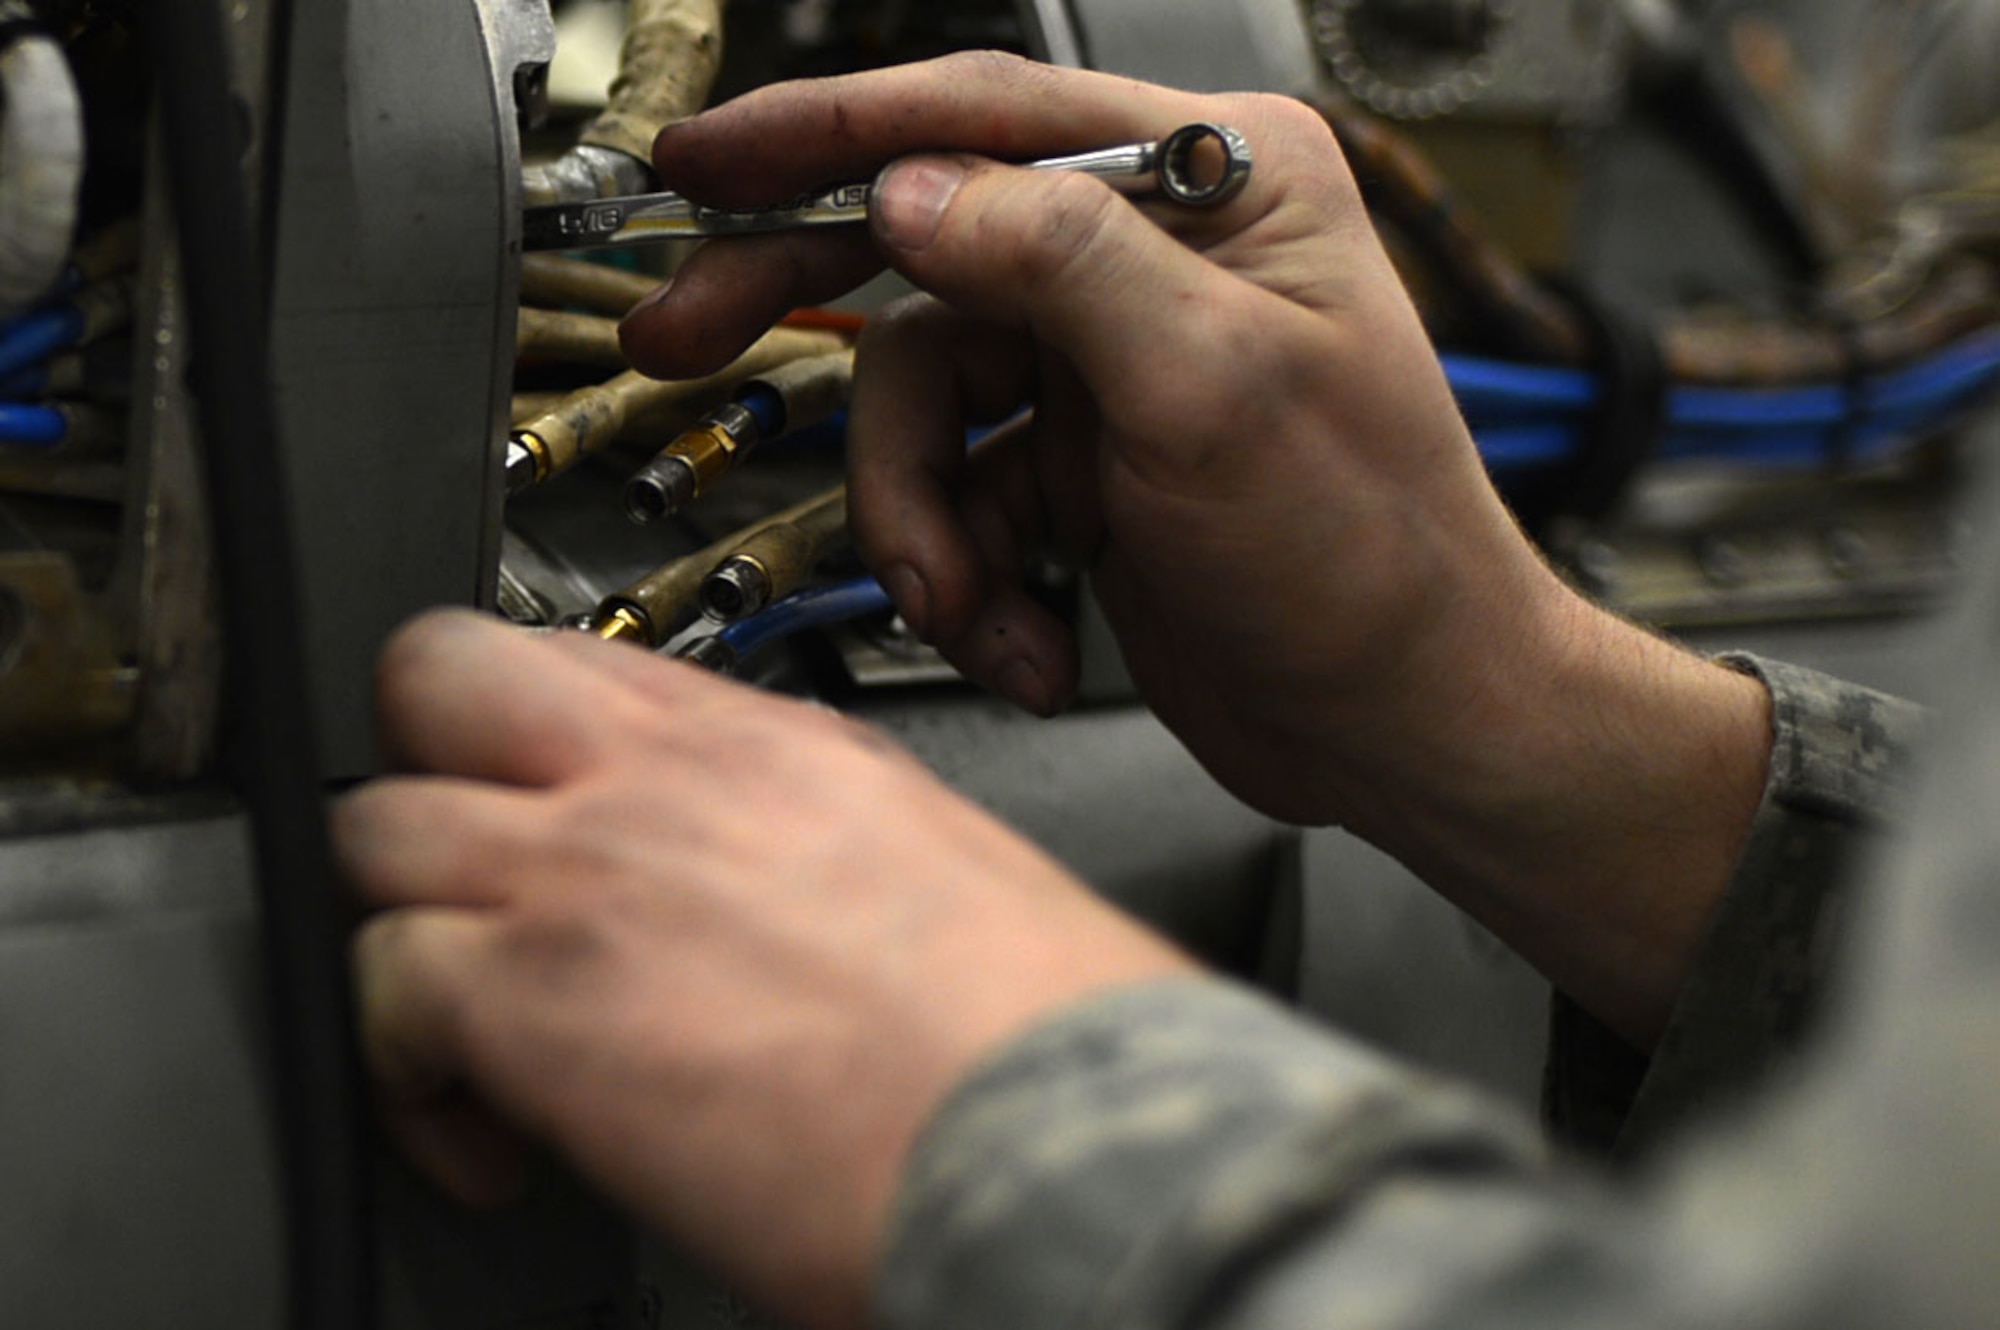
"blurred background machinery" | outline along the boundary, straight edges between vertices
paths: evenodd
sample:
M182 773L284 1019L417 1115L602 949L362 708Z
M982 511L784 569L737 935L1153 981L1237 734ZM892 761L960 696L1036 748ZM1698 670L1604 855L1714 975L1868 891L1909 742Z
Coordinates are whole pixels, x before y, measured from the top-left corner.
M759 1320L551 1171L523 1208L475 1220L438 1201L367 1140L339 1067L338 916L292 797L368 774L370 662L393 624L427 604L479 604L531 627L596 632L833 701L883 725L1106 892L1223 966L1403 1053L1533 1103L1547 991L1514 957L1375 853L1336 832L1295 833L1234 805L1139 707L1083 583L1058 567L1039 578L1085 642L1085 705L1056 723L1031 721L977 696L901 629L847 547L839 471L852 338L891 282L832 309L800 311L730 370L700 383L654 384L626 371L614 321L682 256L670 248L622 264L518 253L523 205L652 188L646 149L659 124L754 85L988 46L1205 89L1253 87L1307 97L1326 114L1431 329L1496 480L1554 559L1613 605L1703 646L1755 648L1907 693L1920 690L1927 615L1948 597L1965 532L1954 507L2000 377L2000 151L1991 86L2000 10L1943 0L679 0L235 0L0 0L0 1034L0 1320L41 1325L709 1328ZM243 553L260 531L297 560L246 600ZM232 486L245 445L275 473L264 502ZM300 1305L315 1279L353 1291L346 1313ZM242 178L247 205L193 186L201 169ZM255 318L218 331L219 280Z

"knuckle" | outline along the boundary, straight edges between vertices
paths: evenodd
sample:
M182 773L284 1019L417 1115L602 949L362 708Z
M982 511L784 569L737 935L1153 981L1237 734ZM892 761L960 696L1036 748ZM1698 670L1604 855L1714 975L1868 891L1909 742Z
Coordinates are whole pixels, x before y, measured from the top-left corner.
M949 309L934 297L920 292L891 302L869 318L863 326L857 349L857 363L865 366L868 361L887 355L897 355L907 347L928 345L950 316Z
M1288 151L1294 147L1328 146L1334 142L1333 131L1322 114L1297 97L1265 92L1244 92L1218 97L1214 103L1215 117L1268 143L1282 145Z
M571 991L588 976L601 968L613 944L599 909L591 908L595 900L567 894L512 913L495 928L494 949L502 969L524 991L547 996Z
M991 89L1014 90L1035 86L1044 81L1046 67L1015 54L993 49L978 49L949 54L936 62L936 69L949 86L977 88L982 94Z
M1298 98L1270 93L1253 93L1244 95L1246 116L1280 133L1306 140L1332 142L1332 133L1324 117Z
M377 659L375 678L378 707L385 715L395 716L422 696L425 684L433 678L450 639L466 628L472 617L465 611L446 610L427 612L404 624L390 637Z

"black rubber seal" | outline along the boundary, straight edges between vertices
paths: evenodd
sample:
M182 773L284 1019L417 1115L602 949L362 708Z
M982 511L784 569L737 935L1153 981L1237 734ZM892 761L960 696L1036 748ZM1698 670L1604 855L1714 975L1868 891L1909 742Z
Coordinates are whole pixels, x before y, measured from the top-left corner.
M219 6L211 0L154 0L144 14L184 280L190 350L188 375L206 452L205 474L214 530L229 709L224 764L249 817L262 908L259 912L274 1093L285 1199L286 1325L292 1330L366 1330L375 1324L374 1232L369 1204L370 1167L348 962L350 911L333 868L314 725L300 699L311 696L289 498L278 442L280 419L268 356L270 304L239 156L239 122L231 94L230 50Z
M1585 289L1557 279L1548 284L1567 300L1589 333L1593 352L1590 366L1599 388L1599 403L1583 426L1577 460L1516 487L1509 497L1523 523L1537 533L1560 516L1599 521L1614 512L1655 452L1665 428L1668 381L1664 358L1652 323Z
M1867 366L1859 326L1847 316L1829 316L1840 349L1841 365L1840 387L1844 408L1840 421L1834 428L1829 441L1826 469L1829 478L1838 478L1850 470L1854 460L1856 435L1871 411Z

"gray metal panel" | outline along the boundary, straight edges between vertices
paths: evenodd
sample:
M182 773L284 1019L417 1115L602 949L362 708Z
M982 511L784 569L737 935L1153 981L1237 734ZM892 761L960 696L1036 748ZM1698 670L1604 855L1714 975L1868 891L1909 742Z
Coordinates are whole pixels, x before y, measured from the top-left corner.
M191 816L148 826L0 841L0 1198L0 1325L47 1327L145 1326L153 1330L275 1330L283 1324L283 1213L247 836L238 819ZM550 1169L518 1204L495 1216L469 1214L383 1157L376 1182L386 1330L617 1330L637 1324L637 1249L629 1224Z
M1138 707L1086 710L1045 722L997 701L948 691L923 698L859 702L856 714L886 729L960 791L1028 836L1109 899L1215 964L1238 974L1283 978L1296 950L1296 937L1272 937L1274 921L1282 927L1283 893L1294 887L1296 833L1250 810L1220 788L1155 717Z
M1091 67L1197 91L1255 90L1296 93L1310 89L1316 77L1316 57L1296 0L1070 0Z
M0 843L0 1196L0 1323L23 1326L276 1327L280 1322L280 1210L256 994L254 919L247 886L247 846L236 822L212 821Z
M1305 850L1305 932L1302 1005L1343 1032L1433 1070L1470 1080L1531 1111L1537 1103L1546 1029L1548 986L1525 962L1386 855L1340 830L1309 832Z
M1063 67L1078 68L1085 66L1084 52L1067 0L1018 0L1017 7L1028 35L1029 52L1040 60Z
M371 763L369 709L373 658L395 624L423 606L486 600L498 557L499 463L512 358L519 201L511 67L494 63L489 36L507 61L508 43L547 12L542 0L330 0L298 7L279 232L274 348L299 545L321 741L332 773L357 775Z

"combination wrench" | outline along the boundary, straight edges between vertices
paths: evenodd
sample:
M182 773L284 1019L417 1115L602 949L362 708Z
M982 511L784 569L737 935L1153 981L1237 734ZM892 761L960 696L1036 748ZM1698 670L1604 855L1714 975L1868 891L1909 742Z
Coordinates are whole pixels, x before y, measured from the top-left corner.
M525 212L523 244L528 251L618 248L680 239L761 234L866 221L873 183L850 183L767 207L747 209L712 209L670 192L529 208ZM1152 196L1195 208L1219 206L1240 192L1250 177L1253 161L1248 143L1236 129L1210 123L1187 124L1160 140L1029 162L1029 170L1085 173L1130 196Z

